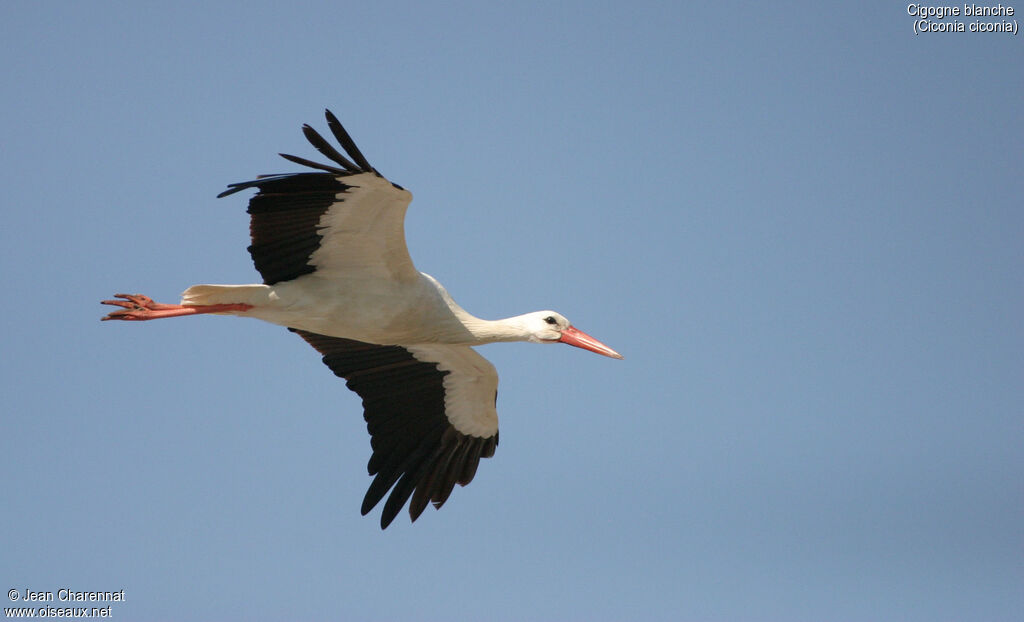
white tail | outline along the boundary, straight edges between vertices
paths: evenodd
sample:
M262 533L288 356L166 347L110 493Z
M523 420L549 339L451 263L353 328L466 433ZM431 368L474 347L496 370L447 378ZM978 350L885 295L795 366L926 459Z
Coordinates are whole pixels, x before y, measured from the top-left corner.
M256 306L267 304L270 291L269 287L265 285L211 285L206 284L191 286L183 292L181 301L182 305L200 305L244 303Z

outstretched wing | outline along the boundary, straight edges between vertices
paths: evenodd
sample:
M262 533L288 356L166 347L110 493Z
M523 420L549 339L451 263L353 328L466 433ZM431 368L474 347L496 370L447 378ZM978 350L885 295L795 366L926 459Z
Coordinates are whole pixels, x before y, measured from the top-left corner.
M368 474L375 476L365 496L361 510L365 516L391 490L381 516L381 526L386 529L408 499L411 519L415 521L430 502L439 509L449 497L456 483L464 486L472 481L481 458L493 457L498 441L498 425L495 407L498 377L494 366L468 346L433 345L411 346L385 346L332 337L292 329L323 355L323 362L338 376L347 379L347 386L361 396L373 453L368 464Z
M335 116L327 109L326 116L329 128L349 157L343 155L309 125L303 125L303 132L314 148L339 166L322 164L292 155L279 154L290 161L321 171L262 176L252 181L231 184L221 197L250 188L259 189L249 202L251 244L248 249L266 285L288 281L313 272L326 276L333 272L411 282L419 277L405 245L404 218L412 194L383 178L367 161Z

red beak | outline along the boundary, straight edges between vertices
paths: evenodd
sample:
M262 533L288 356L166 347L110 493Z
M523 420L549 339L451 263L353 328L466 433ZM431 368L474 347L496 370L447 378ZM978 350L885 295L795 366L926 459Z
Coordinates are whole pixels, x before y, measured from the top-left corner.
M588 350L609 357L619 359L624 359L621 355L596 339L571 326L562 331L559 342Z

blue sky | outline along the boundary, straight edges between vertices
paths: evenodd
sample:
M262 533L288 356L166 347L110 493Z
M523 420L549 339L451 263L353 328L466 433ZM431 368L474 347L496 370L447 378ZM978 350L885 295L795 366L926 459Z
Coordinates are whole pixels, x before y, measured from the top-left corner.
M213 3L6 3L0 13L5 118L0 161L6 220L0 234L4 345L0 376L4 405L0 463L5 479L0 578L6 590L126 590L117 619L576 620L1018 620L1024 607L1024 468L1021 373L1024 368L1022 38L1005 34L915 34L904 4L460 3ZM322 128L325 106L336 112L376 169L414 192L406 233L417 267L438 277L467 310L490 319L551 307L626 356L619 362L571 348L502 343L480 349L500 370L501 446L443 509L380 531L377 514L359 516L369 446L359 404L306 344L281 328L247 320L205 317L136 324L99 323L101 299L125 290L172 302L189 284L257 282L247 254L245 198L214 199L227 183L298 169L274 154L316 155L298 131L303 122Z

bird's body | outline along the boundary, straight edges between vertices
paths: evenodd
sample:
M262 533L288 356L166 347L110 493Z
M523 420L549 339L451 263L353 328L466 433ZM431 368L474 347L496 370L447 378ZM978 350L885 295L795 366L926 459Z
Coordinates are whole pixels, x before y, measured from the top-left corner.
M436 279L415 269L404 240L404 216L413 195L385 179L371 167L333 115L327 111L328 125L352 161L348 160L307 125L302 129L312 144L341 168L283 154L287 159L322 171L267 176L230 186L222 196L250 188L259 190L250 203L252 245L248 249L265 283L248 285L194 285L185 291L180 305L159 304L142 295L120 295L103 303L123 307L103 319L140 320L209 313L252 317L289 328L321 352L328 367L362 397L373 450L368 469L375 478L363 502L364 515L390 491L380 523L385 528L410 497L409 511L414 521L430 501L440 508L456 483L465 485L473 478L480 458L492 456L498 440L496 401L498 374L492 365L469 346L504 341L563 342L616 358L622 356L575 328L558 312L540 311L498 320L481 320L462 309Z
M274 324L320 334L385 345L439 344L462 345L479 345L496 342L524 340L525 333L514 318L501 321L488 321L473 316L460 307L437 280L423 272L409 283L353 277L326 279L315 274L304 275L294 280L270 285L195 285L184 291L182 305L196 306L227 303L242 303L252 305L252 309L245 311L227 311L221 313L257 318Z

